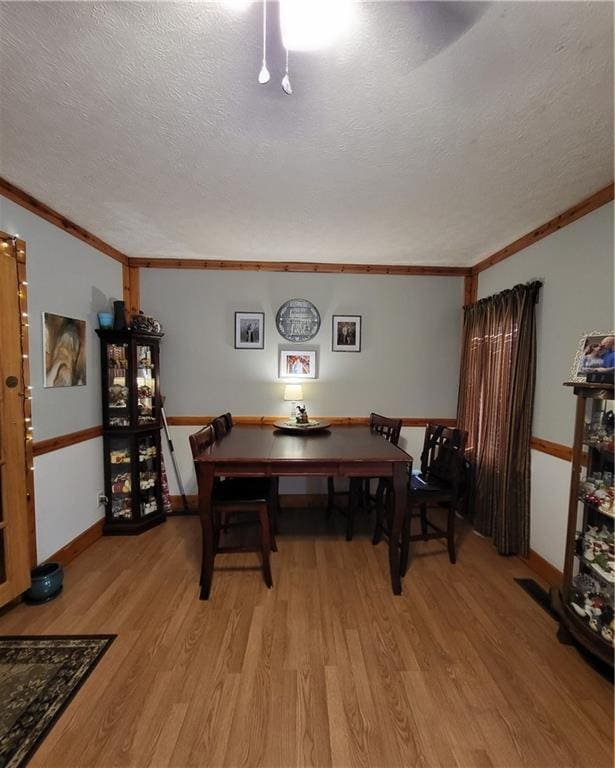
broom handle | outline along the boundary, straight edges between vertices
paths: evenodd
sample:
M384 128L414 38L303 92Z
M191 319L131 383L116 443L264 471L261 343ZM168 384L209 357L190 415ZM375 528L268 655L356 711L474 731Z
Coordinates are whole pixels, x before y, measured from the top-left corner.
M161 406L161 411L162 421L167 441L169 448L173 466L180 491L184 507L184 511L188 512L188 504L183 483L181 477L176 460L174 448L172 440L170 436L166 414L163 406Z

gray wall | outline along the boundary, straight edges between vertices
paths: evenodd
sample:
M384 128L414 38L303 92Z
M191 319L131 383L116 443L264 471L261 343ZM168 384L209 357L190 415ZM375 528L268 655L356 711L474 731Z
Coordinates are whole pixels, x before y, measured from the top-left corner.
M99 341L93 330L97 327L97 312L108 308L111 299L122 298L122 268L121 264L8 200L0 197L0 229L10 234L18 234L26 241L27 257L30 354L30 372L33 391L32 411L34 440L40 440L98 425L102 419L100 384ZM87 382L86 386L65 388L44 388L42 312L50 312L86 320L86 336Z
M322 322L318 335L309 343L319 347L318 379L304 381L304 395L309 414L324 416L365 416L372 410L399 416L455 417L457 396L463 278L448 277L328 275L188 270L141 269L141 309L161 320L166 334L162 342L161 375L169 415L211 414L230 410L237 415L284 415L289 407L282 399L284 382L278 378L278 349L289 346L275 329L275 312L284 301L295 297L308 299L318 307ZM234 311L264 311L266 325L264 350L234 350ZM363 335L361 353L331 352L332 314L362 314Z
M99 341L93 330L97 327L96 312L107 308L111 299L122 297L122 268L120 264L40 218L5 199L0 197L0 228L10 234L19 234L26 242L27 253L30 369L32 390L32 419L34 440L38 441L101 424L102 418L100 387ZM36 457L34 463L37 556L40 563L66 545L103 516L105 510L97 504L98 492L103 490L103 464L102 439L98 438ZM43 310L86 320L87 385L79 387L45 389L43 385L43 339L42 316Z
M538 353L535 404L532 434L537 437L568 445L572 445L575 402L571 389L561 385L569 376L579 338L590 330L613 331L614 321L613 289L614 275L613 202L593 212L480 274L477 294L481 298L535 278L543 281L537 312L537 331Z

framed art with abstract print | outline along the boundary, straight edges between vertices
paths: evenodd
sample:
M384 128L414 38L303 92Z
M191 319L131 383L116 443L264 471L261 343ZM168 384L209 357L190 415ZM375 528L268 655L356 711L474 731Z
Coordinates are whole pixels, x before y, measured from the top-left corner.
M615 332L604 332L592 331L580 337L571 373L571 381L581 383L613 383L615 370Z
M264 349L264 313L260 312L235 312L235 343L234 345L236 349Z
M45 373L44 386L48 388L79 386L86 386L86 344L85 337L86 321L46 312L43 312L44 366Z
M332 324L332 351L339 352L361 352L361 316L357 315L333 315Z
M317 353L316 349L293 349L281 348L279 352L279 378L316 378L317 374L316 368L317 364Z

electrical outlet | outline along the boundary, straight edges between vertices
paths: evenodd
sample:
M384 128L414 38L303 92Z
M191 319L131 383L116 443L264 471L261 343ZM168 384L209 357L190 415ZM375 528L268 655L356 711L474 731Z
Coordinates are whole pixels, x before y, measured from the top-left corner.
M103 491L99 491L97 495L97 504L98 506L102 506L106 505L107 501L107 498Z

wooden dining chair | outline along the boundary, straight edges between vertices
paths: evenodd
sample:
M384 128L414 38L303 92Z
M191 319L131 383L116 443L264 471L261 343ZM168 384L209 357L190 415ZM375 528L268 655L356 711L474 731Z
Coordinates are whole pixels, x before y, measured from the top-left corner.
M379 505L381 497L383 499L390 481L383 478L378 478L378 485L375 497L371 495L371 482L373 478L350 478L348 491L334 491L334 477L328 477L328 515L335 507L335 496L348 496L348 503L346 508L342 510L347 518L346 541L352 540L354 531L354 516L357 509L370 509L372 504ZM388 417L372 412L369 419L370 430L393 444L398 446L402 424L402 419Z
M214 554L246 552L260 552L262 560L262 570L265 583L270 589L273 585L270 562L270 551L278 551L270 522L270 510L276 503L274 496L275 484L267 478L230 478L214 483L212 491L211 508L214 531ZM234 529L259 525L259 545L220 545L220 539L222 534ZM213 422L189 437L194 464L201 454L211 449L216 440ZM256 518L241 519L233 522L229 521L230 513L256 513ZM203 574L205 551L203 546L201 572Z
M419 475L411 475L408 490L408 507L402 534L400 561L400 569L403 577L407 569L410 541L438 539L446 539L449 559L453 565L456 561L455 536L455 515L461 511L467 433L463 430L429 423L426 429L423 450L421 456L421 471ZM447 522L446 529L441 528L428 517L428 510L436 507L447 509ZM412 535L411 526L413 518L420 520L420 533Z
M225 436L230 430L228 426L228 422L225 413L213 419L211 423L213 427L215 435L216 440L218 440Z

